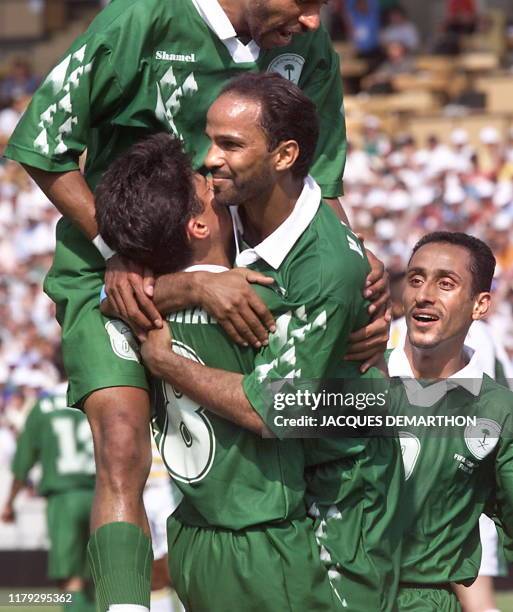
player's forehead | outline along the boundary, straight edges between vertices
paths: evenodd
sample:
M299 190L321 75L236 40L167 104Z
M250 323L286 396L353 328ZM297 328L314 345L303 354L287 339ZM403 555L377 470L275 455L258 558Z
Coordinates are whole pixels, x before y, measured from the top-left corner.
M418 271L432 275L440 275L448 272L452 272L465 280L471 279L471 254L465 247L448 243L440 242L433 242L422 246L414 253L408 265L408 272L411 273Z
M237 133L244 134L251 130L258 129L260 124L261 107L259 101L252 99L237 92L227 92L219 96L210 107L207 114L207 133L211 138L214 133L227 132L235 134Z

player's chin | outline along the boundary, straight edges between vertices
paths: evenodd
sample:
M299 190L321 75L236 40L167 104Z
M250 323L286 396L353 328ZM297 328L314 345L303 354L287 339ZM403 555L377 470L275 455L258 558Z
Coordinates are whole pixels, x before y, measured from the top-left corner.
M440 339L439 334L431 332L414 330L410 329L408 335L411 345L417 348L422 349L430 349L434 348L439 345Z
M214 190L216 203L218 206L222 206L226 207L236 205L235 199L236 199L232 191L227 189L221 189L219 190Z
M271 49L280 47L284 47L288 45L292 42L292 35L288 36L284 36L278 31L271 31L261 36L260 39L259 46L264 49Z

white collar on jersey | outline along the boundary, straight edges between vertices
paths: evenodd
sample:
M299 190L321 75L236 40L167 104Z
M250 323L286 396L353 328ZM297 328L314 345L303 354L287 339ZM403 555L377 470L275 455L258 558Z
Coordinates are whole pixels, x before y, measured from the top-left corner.
M401 377L410 403L414 405L428 407L433 405L443 397L451 390L459 386L465 389L477 398L481 389L483 377L483 371L479 364L477 352L465 344L464 350L469 359L468 365L446 379L443 379L424 388L415 378L410 364L403 347L397 347L391 352L388 363L389 377Z
M209 272L216 273L224 272L229 270L229 268L223 266L211 264L198 264L187 267L182 271L186 272L190 272L203 271Z
M202 18L209 27L226 46L232 58L235 63L243 63L254 62L258 59L260 52L260 48L252 39L246 46L240 41L233 26L225 12L217 0L192 0L193 4Z
M313 178L309 176L304 179L304 186L292 212L276 230L255 247L240 251L239 234L242 235L243 231L242 223L237 211L237 207L230 208L234 225L237 255L235 265L239 267L246 267L261 258L276 270L280 267L287 255L312 221L321 203L321 192L320 188Z

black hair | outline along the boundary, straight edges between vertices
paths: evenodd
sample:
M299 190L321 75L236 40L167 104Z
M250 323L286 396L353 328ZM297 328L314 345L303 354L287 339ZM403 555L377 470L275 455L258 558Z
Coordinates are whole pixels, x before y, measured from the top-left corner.
M478 293L490 291L495 269L496 261L494 256L489 246L478 238L461 232L437 231L426 235L417 242L413 249L410 261L414 254L422 247L428 244L437 243L445 243L465 248L469 251L471 258L470 270L472 275L472 295L477 295Z
M245 73L229 82L221 91L221 95L228 93L235 93L259 103L261 108L260 119L260 126L266 136L269 151L274 150L280 142L291 140L297 141L299 148L299 155L292 169L293 175L298 178L303 178L307 176L314 157L319 134L319 124L315 105L294 83L275 73Z
M149 267L156 273L173 272L185 268L193 255L187 236L186 227L189 219L203 211L195 193L191 163L179 140L166 133L159 133L134 144L111 164L101 179L95 194L96 218L100 235L112 249L136 263Z

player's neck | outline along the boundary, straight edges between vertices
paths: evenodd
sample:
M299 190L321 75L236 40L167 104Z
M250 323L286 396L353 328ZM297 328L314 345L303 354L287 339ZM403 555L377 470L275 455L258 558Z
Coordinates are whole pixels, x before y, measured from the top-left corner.
M413 372L415 378L424 380L443 379L450 377L465 367L468 362L464 349L463 342L458 339L454 342L442 343L433 348L420 348L411 345L408 339L406 339L405 346L405 352Z
M303 180L288 177L283 180L275 183L271 190L258 199L239 207L239 211L244 227L244 239L251 246L257 245L275 231L292 213L303 188Z
M231 258L229 254L227 254L223 245L217 244L213 245L207 245L203 248L195 245L193 256L188 266L205 265L213 265L222 266L228 268L232 268Z
M238 35L239 36L249 34L249 28L245 18L244 3L239 0L218 0L220 4Z

